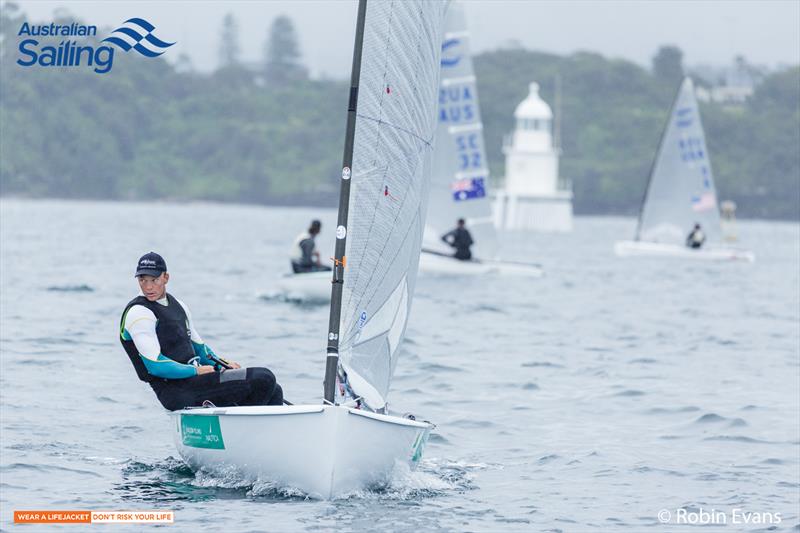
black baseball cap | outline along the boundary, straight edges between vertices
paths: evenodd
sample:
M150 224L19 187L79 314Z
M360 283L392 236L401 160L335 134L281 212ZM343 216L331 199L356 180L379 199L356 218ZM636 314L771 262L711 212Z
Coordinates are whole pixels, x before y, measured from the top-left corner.
M154 252L149 252L141 257L138 262L135 277L141 276L143 275L157 277L168 270L163 258L158 254Z

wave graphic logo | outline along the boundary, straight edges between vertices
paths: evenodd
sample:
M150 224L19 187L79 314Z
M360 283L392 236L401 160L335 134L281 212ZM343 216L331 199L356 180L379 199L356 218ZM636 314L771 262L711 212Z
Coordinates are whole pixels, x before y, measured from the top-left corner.
M155 29L153 25L147 21L141 18L132 18L124 22L122 26L114 30L111 35L102 41L111 43L119 47L126 52L132 49L147 57L157 57L163 54L167 49L177 43L168 43L163 41L158 38L152 33Z
M444 41L442 45L442 49L441 66L446 68L455 67L460 61L462 57L462 54L453 55L454 52L458 52L458 50L461 40L456 38L452 38Z

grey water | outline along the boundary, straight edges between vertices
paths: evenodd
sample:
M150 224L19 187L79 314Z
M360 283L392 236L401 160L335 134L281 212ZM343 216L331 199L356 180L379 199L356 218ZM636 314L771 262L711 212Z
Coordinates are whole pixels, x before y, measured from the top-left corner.
M636 221L625 218L576 218L574 232L565 235L515 234L503 236L505 258L541 262L547 274L542 278L421 276L390 398L393 408L437 423L419 471L394 478L390 486L331 501L316 501L270 482L192 474L173 447L168 418L147 386L138 381L117 339L119 314L138 289L132 274L139 255L152 249L164 255L172 275L168 288L190 306L198 329L215 351L245 364L270 366L293 402L320 401L328 307L287 303L273 296L276 277L287 271L289 244L314 216L330 235L336 216L332 210L198 204L151 204L2 200L0 214L0 528L13 531L13 509L175 510L174 531L196 531L209 526L233 532L268 531L691 531L700 526L677 522L677 513L716 510L730 521L703 526L702 531L798 531L800 522L800 226L795 223L739 221L740 244L757 253L755 265L614 257L613 242L631 237ZM780 516L778 524L730 523L734 509ZM146 526L114 525L114 531L140 531ZM26 526L25 531L64 529L56 526ZM330 255L332 240L322 240L323 257ZM662 509L672 517L660 523Z

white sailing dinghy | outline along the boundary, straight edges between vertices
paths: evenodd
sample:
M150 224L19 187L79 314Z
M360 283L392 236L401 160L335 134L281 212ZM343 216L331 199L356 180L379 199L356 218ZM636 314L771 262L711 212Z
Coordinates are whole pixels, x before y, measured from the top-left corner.
M470 38L462 5L458 2L451 2L447 11L442 51L438 119L429 204L423 250L420 262L420 271L450 274L479 274L496 273L538 277L543 273L539 265L521 262L505 261L495 258L498 248L497 237L494 226L489 193L489 177L476 83L469 44ZM454 259L452 249L443 243L439 237L453 228L458 218L464 218L475 242L472 261Z
M277 279L274 295L288 301L298 302L308 304L325 304L330 302L331 284L331 271L298 272L287 273ZM307 237L307 233L302 233L294 242L289 253L290 258L296 256L298 252L300 239Z
M413 466L420 460L432 424L389 414L386 400L409 313L416 276L425 217L431 156L435 128L440 49L445 3L420 0L388 1L360 0L359 4L342 175L332 289L323 403L308 405L184 409L174 413L174 437L179 452L191 467L237 472L299 489L312 497L331 498L387 481L397 463Z
M279 278L276 287L279 296L286 300L307 303L326 303L330 301L331 283L331 271L320 271L318 272L296 273L288 273Z
M712 260L725 260L754 261L754 254L750 251L723 246L719 210L711 167L692 80L688 77L683 80L670 113L651 172L641 209L634 241L623 241L615 243L615 252L620 256L657 256ZM685 240L695 223L699 224L706 237L705 244L700 248L695 249L685 246Z

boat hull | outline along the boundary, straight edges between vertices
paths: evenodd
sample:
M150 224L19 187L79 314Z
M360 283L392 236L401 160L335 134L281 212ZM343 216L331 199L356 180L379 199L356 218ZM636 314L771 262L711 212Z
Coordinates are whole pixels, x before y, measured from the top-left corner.
M730 261L755 262L755 255L747 250L721 247L693 249L680 245L639 241L622 241L615 243L614 249L617 256L624 257L641 256L666 257L710 261Z
M423 252L420 256L419 268L421 273L459 275L479 275L494 274L538 278L543 275L543 271L539 266L520 263L508 262L500 260L490 260L464 261L443 255Z
M297 489L314 498L329 499L388 482L396 465L406 463L413 469L420 459L433 425L394 416L382 415L341 406L319 405L297 405L188 409L172 413L174 440L180 454L191 468L223 472L233 470L252 479L268 480L284 487Z
M295 301L324 303L330 301L332 273L329 271L321 271L298 274L288 274L280 278L277 284L278 293L285 299Z

